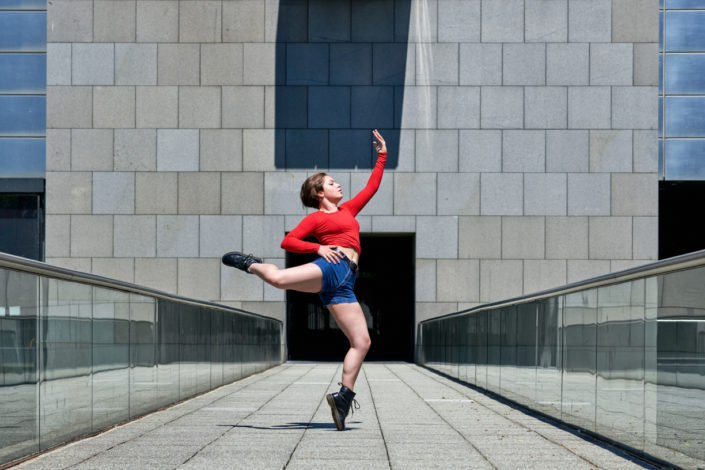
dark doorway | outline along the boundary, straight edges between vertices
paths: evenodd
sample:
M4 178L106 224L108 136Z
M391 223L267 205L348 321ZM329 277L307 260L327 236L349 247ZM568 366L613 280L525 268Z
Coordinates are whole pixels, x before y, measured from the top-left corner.
M390 360L413 361L414 287L414 234L379 234L369 235L361 234L362 255L360 259L359 272L354 291L365 313L372 344L366 360ZM322 306L318 295L287 291L287 340L290 360L342 360L349 347L348 341L339 329L327 309ZM287 253L287 267L303 264L314 259L315 255Z
M659 228L658 232L659 242L659 259L663 259L705 249L705 230L697 223L699 210L705 205L705 181L659 181Z

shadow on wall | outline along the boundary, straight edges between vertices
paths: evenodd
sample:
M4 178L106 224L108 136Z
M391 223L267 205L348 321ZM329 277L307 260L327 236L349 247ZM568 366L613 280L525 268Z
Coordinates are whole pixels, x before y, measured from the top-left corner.
M359 169L372 168L377 155L373 152L371 130L377 127L384 136L389 148L387 168L397 168L406 61L411 0L280 0L277 24L275 122L276 131L275 166L282 169Z

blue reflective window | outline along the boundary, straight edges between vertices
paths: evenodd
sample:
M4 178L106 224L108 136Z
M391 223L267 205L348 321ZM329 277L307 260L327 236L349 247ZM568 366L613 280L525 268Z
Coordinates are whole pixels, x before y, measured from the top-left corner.
M663 153L664 142L661 138L658 141L658 171L659 179L663 179L665 178L664 169L663 158L664 160L664 151Z
M666 93L671 94L701 94L705 93L705 54L669 54L666 63L666 74L665 78L666 88Z
M658 57L659 77L659 88L660 92L663 92L663 55L661 52Z
M46 51L46 11L0 11L0 51L9 52L42 52Z
M46 123L46 96L0 96L0 136L41 136L45 135Z
M44 138L0 138L0 165L3 177L44 178L46 166L46 142Z
M663 46L664 42L663 41L664 19L664 12L660 10L659 15L659 51L663 53Z
M665 41L666 51L671 52L699 52L705 50L705 29L703 26L705 23L705 11L670 11L666 13L665 34Z
M701 0L668 0L667 3L666 8L671 9L705 9L705 3ZM660 1L663 2L663 0Z
M46 92L46 54L0 54L0 92L5 93L14 93L21 94L32 93L37 94Z
M0 10L46 10L47 6L47 0L0 0Z
M677 140L667 140L665 146L666 159L665 160L665 171L666 175L669 180L705 180L705 140L701 139L679 139Z
M659 95L658 102L658 121L659 137L663 138L664 137L663 118L663 97Z
M701 96L683 97L668 97L667 95L665 105L665 137L705 137L705 97Z

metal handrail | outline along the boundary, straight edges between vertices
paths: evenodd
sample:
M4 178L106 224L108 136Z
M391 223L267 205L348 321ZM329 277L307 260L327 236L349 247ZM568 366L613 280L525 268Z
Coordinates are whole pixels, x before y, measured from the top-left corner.
M7 268L19 271L97 286L110 288L116 290L168 300L191 305L208 307L231 312L235 312L258 318L276 321L283 325L282 321L274 318L232 307L207 301L189 298L122 281L51 265L42 262L0 252L0 268Z
M561 286L518 297L486 304L421 321L419 325L439 320L474 312L473 313L531 302L576 292L605 286L667 273L674 272L705 265L705 249L662 260L636 267L595 277Z

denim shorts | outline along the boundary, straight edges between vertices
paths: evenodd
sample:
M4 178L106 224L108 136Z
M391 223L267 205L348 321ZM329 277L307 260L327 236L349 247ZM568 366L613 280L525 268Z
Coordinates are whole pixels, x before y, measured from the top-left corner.
M312 262L322 270L322 287L319 296L324 306L341 303L352 303L357 302L353 289L357 275L357 265L345 256L337 263L330 263L320 256Z

